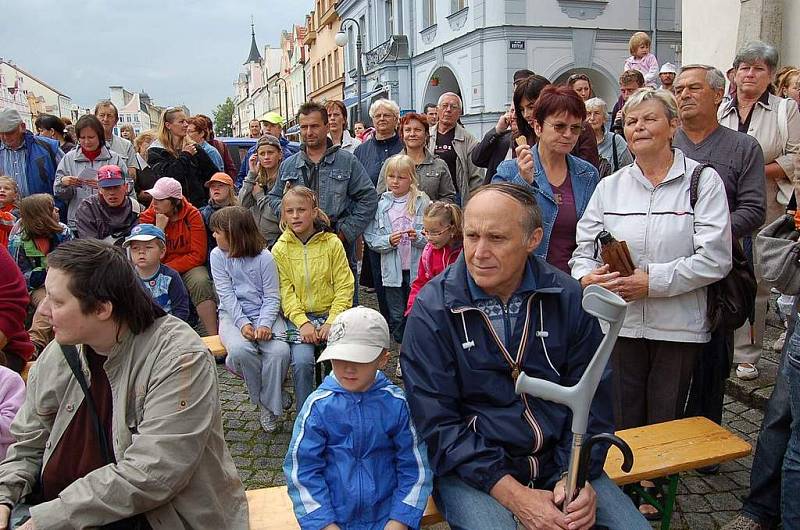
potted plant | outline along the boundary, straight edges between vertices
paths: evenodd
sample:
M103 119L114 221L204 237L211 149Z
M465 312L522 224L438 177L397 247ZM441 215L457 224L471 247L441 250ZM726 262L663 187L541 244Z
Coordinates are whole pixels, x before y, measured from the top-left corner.
M433 77L432 75L430 82L432 87L433 86L438 86L440 80L438 76L434 75Z

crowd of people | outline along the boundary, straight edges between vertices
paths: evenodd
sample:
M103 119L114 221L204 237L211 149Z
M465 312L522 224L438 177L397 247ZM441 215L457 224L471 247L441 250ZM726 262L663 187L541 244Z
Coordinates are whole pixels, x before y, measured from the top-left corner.
M357 122L350 131L343 101L305 102L296 114L302 142L298 151L283 135L283 118L275 112L249 124L255 144L237 168L208 117L166 108L156 130L136 134L119 122L114 104L104 100L72 126L55 116L38 116L35 135L14 109L0 109L0 460L0 528L248 528L244 489L225 443L213 360L198 335L218 335L227 353L225 367L243 380L264 432L274 433L293 406L297 415L284 466L290 498L301 528L417 528L430 494L452 528L646 528L660 514L647 500L615 486L603 471L607 447L592 448L587 483L574 498L564 498L571 435L568 408L514 392L519 372L567 386L577 383L604 335L600 323L581 307L582 289L594 283L615 292L629 304L625 321L591 408L588 435L700 415L721 424L725 382L733 364L740 379L757 378L770 288L760 275L760 258L751 241L762 226L795 208L793 196L800 169L800 69L779 69L776 49L757 41L738 50L729 78L711 65L658 65L646 33L635 33L619 81L621 97L612 106L595 95L590 76L578 73L561 86L527 69L513 74L513 103L480 141L460 123L465 103L454 92L403 116L396 102L381 98L369 106L370 127ZM782 365L754 459L750 496L730 529L765 529L782 519L785 529L800 525L790 492L800 484L800 371L800 331L794 327L798 301L781 297L787 328ZM750 261L757 286L753 313L737 330L712 320L710 286L729 276L739 244ZM606 260L602 247L615 238L626 246L630 271ZM383 375L393 340L400 354L396 372L406 392ZM375 290L379 310L359 307L359 286ZM659 482L642 483L656 498L663 494ZM18 375L35 359L27 384ZM319 378L321 362L330 362L330 375ZM295 391L283 390L289 376Z

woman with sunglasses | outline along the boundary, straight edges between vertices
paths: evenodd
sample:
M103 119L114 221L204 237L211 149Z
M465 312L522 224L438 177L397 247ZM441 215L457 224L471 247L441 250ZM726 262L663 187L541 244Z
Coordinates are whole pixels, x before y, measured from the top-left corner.
M584 211L599 180L598 172L594 166L570 153L575 146L582 131L586 113L584 103L570 87L549 85L542 90L535 102L531 105L528 96L519 98L526 122L531 124L538 142L532 147L526 144L515 147L516 160L502 161L492 182L510 182L534 188L542 215L543 239L535 253L557 268L569 273L568 261L576 247L576 226ZM515 103L518 90L526 90L523 82L515 92Z
M586 74L578 73L579 74L574 74L569 77L567 82L570 88L574 90L584 102L592 98L593 96L593 89L591 79Z

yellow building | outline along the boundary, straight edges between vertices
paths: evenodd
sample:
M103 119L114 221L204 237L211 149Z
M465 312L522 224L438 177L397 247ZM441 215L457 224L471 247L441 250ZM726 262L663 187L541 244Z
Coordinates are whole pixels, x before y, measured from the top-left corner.
M324 102L330 100L343 100L344 76L342 49L336 45L334 38L340 27L340 18L336 11L337 0L315 0L315 9L306 16L306 33L304 42L308 49L305 73L306 77L307 99L311 101Z

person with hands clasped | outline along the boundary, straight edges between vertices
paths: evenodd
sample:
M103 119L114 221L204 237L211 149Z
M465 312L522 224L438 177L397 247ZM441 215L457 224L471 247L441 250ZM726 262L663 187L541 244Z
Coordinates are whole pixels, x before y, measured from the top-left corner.
M389 330L385 320L377 311L362 306L343 311L333 322L327 348L318 361L330 360L333 366L333 375L328 375L318 390L311 395L298 414L284 464L288 490L299 525L303 530L403 530L418 528L431 490L432 479L425 445L418 437L412 421L403 390L392 384L380 370L386 365L390 345Z
M220 338L227 352L226 365L228 369L244 378L251 401L259 409L262 428L268 433L274 432L283 413L281 387L289 365L290 349L288 343L275 336L281 333L285 336L285 326L280 315L280 298L278 273L272 255L266 248L266 243L256 228L251 214L245 207L231 206L217 211L211 217L210 228L217 244L210 257L212 275L220 303Z
M627 429L681 418L696 358L711 337L707 310L707 286L727 275L731 268L731 225L725 188L717 172L711 167L704 168L699 175L696 204L690 205L690 184L693 173L700 165L671 145L679 122L675 97L666 90L642 89L631 96L623 108L624 132L636 162L600 181L577 227L577 247L570 262L572 276L584 286L598 284L617 293L630 304L610 361L616 388L615 401L616 429ZM595 240L603 229L620 241L626 241L636 268L632 275L623 277L597 258ZM654 508L644 503L639 510L648 515L654 514Z
M282 199L281 225L285 230L272 249L280 280L281 302L284 315L288 321L287 339L290 343L291 357L296 402L298 411L314 388L314 350L316 345L327 341L331 323L343 311L352 306L354 283L342 242L331 230L327 215L319 208L316 196L310 189L303 186L295 186L288 189Z

